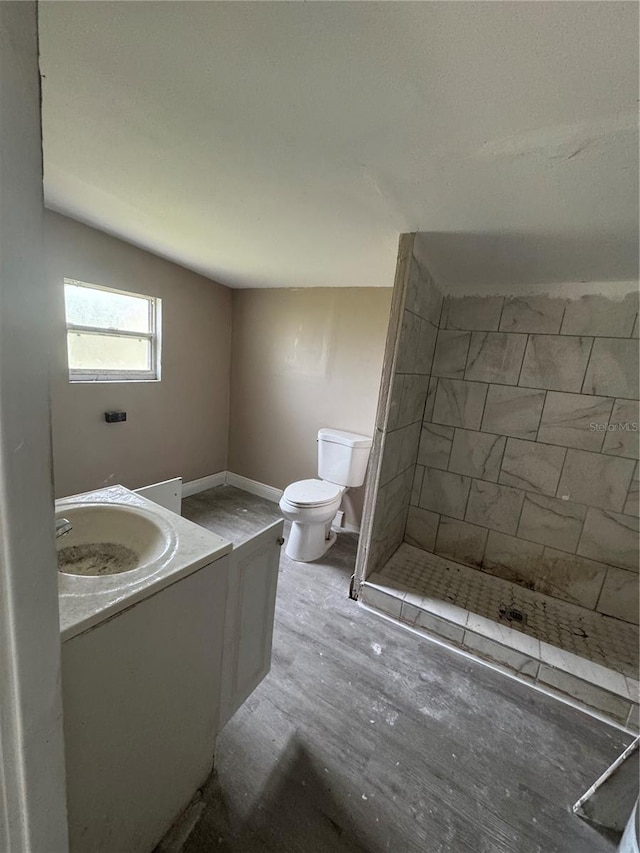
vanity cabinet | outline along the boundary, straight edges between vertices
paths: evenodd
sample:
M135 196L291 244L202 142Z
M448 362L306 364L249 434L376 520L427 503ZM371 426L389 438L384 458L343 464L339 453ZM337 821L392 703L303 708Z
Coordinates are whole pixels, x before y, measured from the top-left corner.
M219 728L225 724L267 674L270 670L273 627L279 562L284 522L279 520L233 550L230 556L231 566L225 611L222 693Z
M278 521L227 554L111 616L62 642L62 681L70 846L71 853L150 853L212 771L217 736L221 728L270 670L275 602L283 521Z
M226 555L62 644L62 680L70 845L71 853L150 853L208 776L212 768L218 724L224 628L224 607L232 555Z

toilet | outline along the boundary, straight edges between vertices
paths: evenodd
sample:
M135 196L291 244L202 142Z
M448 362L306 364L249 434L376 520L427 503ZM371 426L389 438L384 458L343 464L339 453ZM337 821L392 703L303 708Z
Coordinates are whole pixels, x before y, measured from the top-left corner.
M310 562L322 556L336 542L337 534L331 530L331 524L339 508L345 491L350 487L361 486L364 482L372 439L363 435L330 428L321 428L318 433L318 479L308 479L294 482L285 489L279 505L283 516L293 523L286 548L286 555L294 561Z

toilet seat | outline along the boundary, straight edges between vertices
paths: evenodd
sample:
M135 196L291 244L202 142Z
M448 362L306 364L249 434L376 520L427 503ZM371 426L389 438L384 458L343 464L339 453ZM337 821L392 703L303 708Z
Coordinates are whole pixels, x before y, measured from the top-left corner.
M340 497L345 487L317 479L308 479L291 483L283 492L283 499L296 507L321 507L330 504Z

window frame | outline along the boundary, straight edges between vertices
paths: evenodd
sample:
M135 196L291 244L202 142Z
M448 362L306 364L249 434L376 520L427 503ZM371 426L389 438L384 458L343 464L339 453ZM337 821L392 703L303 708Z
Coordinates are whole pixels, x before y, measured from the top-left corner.
M65 276L63 281L65 289L65 312L68 378L70 383L112 383L135 382L161 382L161 354L162 302L161 298L126 290L95 284ZM114 294L134 297L146 300L149 307L149 332L128 331L105 327L90 326L71 323L67 320L66 309L66 284ZM70 368L68 361L68 339L71 332L100 336L145 339L149 342L150 368L144 371L121 369L105 369L100 371L89 368Z

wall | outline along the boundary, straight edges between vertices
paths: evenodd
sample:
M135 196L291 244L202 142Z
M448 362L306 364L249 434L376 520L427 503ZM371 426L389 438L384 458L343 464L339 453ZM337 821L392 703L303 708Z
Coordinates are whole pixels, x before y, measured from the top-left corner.
M229 469L236 473L281 489L296 480L317 476L317 430L322 427L332 427L372 435L392 292L390 288L319 288L309 289L234 290L233 295L232 388L229 443ZM344 508L349 522L358 524L362 500L362 490L352 490L345 499Z
M48 374L46 368L50 336L51 295L44 280L42 176L37 14L36 2L0 3L0 300L0 792L0 849L4 851L67 851L67 838L60 674L59 619L55 554Z
M479 297L450 298L445 301L431 371L438 384L424 415L405 535L409 543L526 586L627 621L638 621L638 431L607 430L606 424L638 423L638 291L619 301L592 294L578 299Z
M187 481L226 469L229 398L231 312L231 291L210 280L58 214L46 212L47 281L55 294L54 322L57 332L52 364L54 477L57 497L117 483L133 488L179 475ZM64 276L162 298L162 381L157 383L68 383L63 292ZM117 408L127 410L126 424L105 424L103 411Z
M425 405L432 405L433 383L430 378L432 362L443 298L425 267L414 255L414 234L405 234L400 238L393 302L385 350L385 358L371 462L367 480L364 523L357 556L356 569L357 583L383 565L403 540Z

